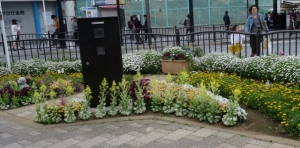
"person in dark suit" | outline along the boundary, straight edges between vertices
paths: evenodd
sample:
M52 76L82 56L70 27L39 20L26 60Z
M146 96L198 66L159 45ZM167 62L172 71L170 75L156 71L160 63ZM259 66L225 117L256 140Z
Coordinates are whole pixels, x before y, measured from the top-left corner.
M225 11L225 16L224 14L223 20L225 24L226 28L226 30L229 30L230 22L230 18L228 14L228 11Z
M142 44L143 42L141 37L140 34L139 34L142 27L142 25L140 21L135 14L133 17L133 22L135 27L134 31L136 40L136 44Z
M144 32L147 33L148 33L147 20L147 16L145 13L144 18L145 20L143 28L144 28ZM147 41L148 35L145 35L145 41ZM155 36L153 35L150 36L155 40L156 40ZM152 29L150 27L150 33L152 33Z

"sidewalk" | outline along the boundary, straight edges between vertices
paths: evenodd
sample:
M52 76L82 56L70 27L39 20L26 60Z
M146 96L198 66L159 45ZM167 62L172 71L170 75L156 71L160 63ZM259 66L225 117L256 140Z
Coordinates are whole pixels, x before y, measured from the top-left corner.
M300 147L300 142L288 139L270 136L250 131L243 131L233 130L234 127L220 127L190 120L184 120L184 118L179 118L168 116L161 116L160 114L150 113L139 115L108 117L101 119L91 119L87 121L79 121L69 124L63 123L50 125L40 124L33 121L34 109L34 104L16 109L12 109L4 111L0 111L0 147L5 148L19 148L23 147L30 148L40 148L44 147L63 148L76 148L81 147L86 148L90 147L97 148L133 148L137 147L146 148L171 148L175 147L180 148L243 148L296 148ZM83 92L70 97L73 98L83 98ZM157 79L163 80L165 75L159 75ZM152 76L147 78L154 78Z

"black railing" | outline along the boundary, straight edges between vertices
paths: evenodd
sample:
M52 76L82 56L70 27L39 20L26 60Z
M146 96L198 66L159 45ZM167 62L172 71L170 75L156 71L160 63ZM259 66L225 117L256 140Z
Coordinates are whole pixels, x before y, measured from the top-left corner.
M239 32L240 33L227 31L225 26L200 26L194 27L195 31L196 32L185 34L185 28L152 28L152 33L131 33L131 30L122 30L121 39L122 37L122 53L126 53L138 50L154 50L161 51L167 46L188 46L192 49L198 47L202 49L204 53L213 53L217 52L224 53L231 53L227 48L231 45L230 34L234 33L247 36L255 35L257 39L262 38L270 39L271 43L267 45L267 49L271 46L270 50L263 49L263 44L257 44L257 55L278 54L283 53L287 55L293 55L297 57L298 53L300 30L288 30L274 31L267 33L252 33L254 34ZM12 61L19 60L25 60L35 58L40 58L46 60L57 59L55 60L66 59L80 59L79 47L76 43L79 39L72 39L73 31L64 33L67 38L62 39L58 38L52 38L50 33L44 34L22 34L19 40L25 48L21 48L19 44L16 45L15 52L12 48L13 42L14 44L13 36L7 36L9 53ZM249 37L247 37L243 42L243 48L240 54L243 57L249 57L252 53L249 41ZM135 44L135 40L130 38L135 35L140 35L144 40L146 36L153 37L150 44L149 40L140 44ZM5 54L3 39L3 35L0 44L2 48L0 51L0 61L1 63L5 62L5 56L1 55L1 51ZM59 43L65 46L59 46L57 43L52 46L53 42ZM239 28L243 29L243 25L240 24Z

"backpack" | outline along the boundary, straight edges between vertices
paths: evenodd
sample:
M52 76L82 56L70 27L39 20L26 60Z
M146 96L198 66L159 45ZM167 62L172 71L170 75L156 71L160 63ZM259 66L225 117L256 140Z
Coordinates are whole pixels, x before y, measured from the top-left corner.
M185 27L186 25L186 18L183 24Z

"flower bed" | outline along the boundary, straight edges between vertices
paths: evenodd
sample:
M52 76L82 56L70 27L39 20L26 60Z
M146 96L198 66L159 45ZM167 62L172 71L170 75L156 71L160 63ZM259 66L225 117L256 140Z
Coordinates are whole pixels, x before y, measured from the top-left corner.
M241 90L241 97L240 101L244 104L250 107L254 108L259 109L272 118L277 120L281 123L283 128L291 135L296 136L300 136L300 97L300 91L299 86L290 83L284 84L268 83L264 83L251 79L242 79L238 76L233 74L233 75L222 73L197 73L193 72L188 74L188 75L184 82L196 86L202 82L212 91L216 87L212 87L211 83L215 81L218 85L219 94L225 97L231 97L233 89L238 88ZM180 83L183 79L179 76L175 81Z
M31 104L37 101L33 99L34 92L39 88L43 86L47 88L45 91L45 96L48 98L55 98L61 95L70 95L73 93L67 94L68 91L74 92L72 91L79 92L82 90L82 82L83 82L81 73L75 73L69 74L65 73L61 74L50 72L52 73L47 73L41 76L35 75L37 76L33 76L27 75L26 79L20 75L16 74L8 74L1 77L0 82L0 109L4 109L15 108L22 106Z
M237 89L234 90L231 100L218 96L206 90L206 87L202 84L200 88L196 88L190 85L161 82L154 80L145 85L145 83L136 83L134 90L136 98L134 102L134 107L130 108L129 100L133 98L128 93L131 84L123 78L121 82L117 83L113 82L110 88L105 78L100 85L99 99L99 103L94 114L89 111L89 103L91 91L89 87L87 86L84 94L86 99L80 105L82 106L78 114L78 118L84 120L90 119L93 114L97 118L102 118L107 115L114 116L119 113L122 115L130 115L132 111L136 114L143 114L148 108L154 112L162 112L166 114L171 114L175 113L176 116L187 116L191 118L196 118L200 121L208 121L211 123L216 123L222 120L223 123L227 126L233 126L239 121L245 121L247 113L243 109L239 107L238 102L241 92ZM77 118L74 112L74 101L67 102L63 108L65 108L64 113L60 113L60 107L54 104L49 106L44 99L39 99L43 105L37 104L36 109L35 118L35 122L57 123L63 120L68 123L75 122L76 118ZM105 100L107 95L111 95L112 101L107 111L105 107ZM139 72L134 77L134 82L145 82ZM39 93L44 94L44 90ZM37 96L39 98L43 98L43 96ZM119 101L120 105L118 107L117 105ZM151 99L147 102L148 97ZM172 79L170 75L168 79ZM116 99L120 97L120 100Z

